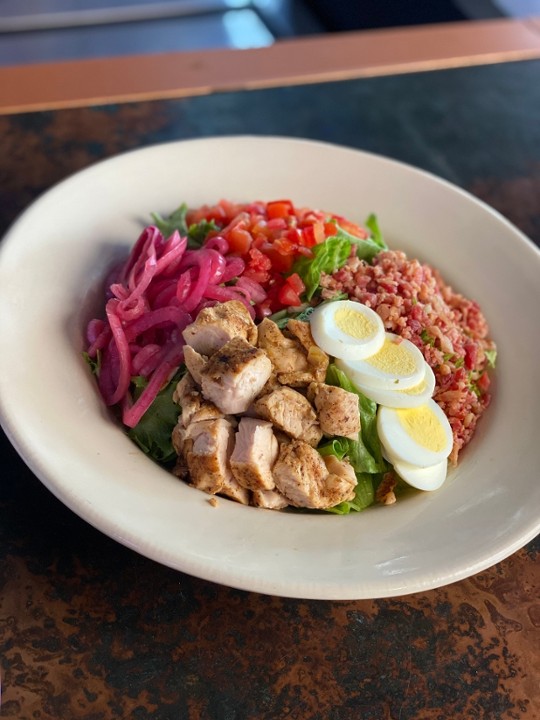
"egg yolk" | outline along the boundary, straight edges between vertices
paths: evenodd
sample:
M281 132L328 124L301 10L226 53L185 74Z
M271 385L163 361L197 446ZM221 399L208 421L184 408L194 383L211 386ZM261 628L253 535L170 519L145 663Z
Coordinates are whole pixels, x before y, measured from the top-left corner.
M407 350L401 347L401 343L396 343L390 340L385 340L383 346L379 352L364 360L374 367L390 375L409 375L416 370L416 364L414 359Z
M334 313L334 322L339 329L350 336L359 339L364 339L373 335L377 332L378 328L374 322L363 314L355 311L349 308L341 308Z
M424 378L420 383L410 388L397 391L412 397L417 395L421 395L425 391L427 384Z
M400 423L409 436L419 445L433 452L441 452L445 449L447 442L447 438L443 428L439 420L427 405L416 408L406 409L397 409L396 414Z

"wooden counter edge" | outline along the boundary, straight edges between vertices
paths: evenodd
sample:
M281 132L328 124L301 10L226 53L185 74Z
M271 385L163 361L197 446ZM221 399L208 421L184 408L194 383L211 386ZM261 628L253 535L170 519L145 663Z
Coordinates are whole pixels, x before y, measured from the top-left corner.
M243 50L215 50L127 56L17 66L0 68L0 114L16 113L124 102L175 98L225 91L320 82L540 58L540 17L519 20L497 19L323 35L280 41L266 48Z

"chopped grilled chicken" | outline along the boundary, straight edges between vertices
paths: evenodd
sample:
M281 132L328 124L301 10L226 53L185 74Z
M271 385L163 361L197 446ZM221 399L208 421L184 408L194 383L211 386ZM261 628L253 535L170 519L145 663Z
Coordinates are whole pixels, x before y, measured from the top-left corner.
M214 404L204 399L197 387L190 373L186 373L177 385L173 394L173 401L180 405L182 411L180 416L179 425L185 428L193 422L214 418L221 417L223 414Z
M287 332L294 336L301 344L307 353L307 360L313 380L317 382L323 382L326 376L327 369L329 364L329 356L321 349L316 344L312 336L310 323L294 319L290 319L286 328Z
M275 390L283 386L278 380L276 375L273 371L269 378L263 387L260 393L260 396L266 395Z
M255 418L243 417L240 421L235 437L235 444L233 452L230 458L230 465L233 475L242 487L252 490L272 490L275 486L272 473L272 468L277 457L279 449L277 440L274 435L271 423Z
M197 316L196 320L185 328L183 332L184 341L199 353L209 356L218 350L233 338L240 337L255 345L257 341L257 328L243 303L235 299L227 302L218 304L212 307L203 308Z
M330 474L350 484L354 488L357 483L356 475L353 466L346 460L339 460L336 456L328 455L323 458L327 469Z
M323 509L332 507L346 500L351 500L354 496L354 488L356 484L356 478L353 473L351 478L346 469L342 469L341 475L329 471L323 458L315 449L303 441L294 440L290 443L280 446L280 452L273 471L276 488L295 506L316 509Z
M267 509L278 510L287 507L289 503L285 497L277 490L273 489L274 490L257 490L253 491L252 496L253 503L255 506Z
M253 405L254 411L261 417L270 422L277 428L293 438L302 440L315 447L323 436L315 413L310 403L303 395L289 387L282 387L266 395L258 398Z
M360 427L359 399L357 395L342 388L321 383L310 383L308 390L308 397L314 404L317 411L320 425L324 434L328 436L340 436L352 439L357 439Z
M290 320L287 329L291 326L294 337L290 337L284 334L273 321L265 318L259 326L259 346L265 350L272 361L279 382L284 385L299 387L307 386L311 381L322 381L325 376L329 360L327 355L316 346L311 336L309 324L301 321Z
M179 455L176 461L174 468L172 469L172 473L177 477L182 480L189 483L189 471L187 467L186 463L182 455Z
M187 369L196 383L199 385L201 384L201 373L205 366L208 360L207 356L201 355L189 345L184 345L184 361Z
M221 489L218 494L224 496L225 496L242 504L249 505L250 503L250 492L239 484L232 474L226 477Z
M392 471L391 471L384 474L383 478L376 491L375 495L377 502L386 505L390 505L396 503L396 496L394 491L397 484L397 479L396 474Z
M300 342L293 338L286 338L275 322L266 318L258 325L258 343L259 347L265 350L270 358L278 376L282 373L307 372L309 368L307 361L306 354Z
M211 494L223 494L245 504L249 504L249 492L239 486L233 477L229 467L228 460L234 444L234 430L232 424L226 419L222 417L216 419L199 421L191 424L183 431L182 451L190 476L192 486Z
M253 346L240 336L232 339L211 356L201 373L201 385L203 396L212 402L225 414L235 414L245 412L260 392L269 378L272 371L272 364L264 351Z
M173 447L179 458L183 458L184 446L184 442L186 434L186 429L181 422L178 422L176 426L173 429L171 437L171 440ZM178 462L176 464L180 467L186 463Z

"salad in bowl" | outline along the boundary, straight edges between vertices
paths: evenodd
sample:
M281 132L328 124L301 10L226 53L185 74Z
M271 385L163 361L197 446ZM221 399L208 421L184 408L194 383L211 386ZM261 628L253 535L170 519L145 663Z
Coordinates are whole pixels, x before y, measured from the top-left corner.
M87 323L85 354L105 403L114 408L131 439L152 458L198 490L268 510L305 509L345 514L377 504L392 505L407 486L422 491L435 491L445 482L448 464L455 466L490 401L490 369L495 366L496 349L479 304L454 291L436 269L387 246L374 214L360 225L332 212L298 206L288 198L271 201L233 202L225 200L195 208L182 204L168 218L155 213L123 262L113 268L107 280L102 315Z

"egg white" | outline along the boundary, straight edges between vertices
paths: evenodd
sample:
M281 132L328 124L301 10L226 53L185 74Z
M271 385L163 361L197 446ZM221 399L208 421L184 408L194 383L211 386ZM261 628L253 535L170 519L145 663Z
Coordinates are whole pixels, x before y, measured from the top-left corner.
M349 356L336 360L336 364L356 385L387 390L407 390L419 384L426 374L424 357L419 349L410 341L392 333L386 332L384 343L379 351L363 359L353 359ZM390 366L386 360L390 351L398 356L398 360Z
M451 427L445 414L432 398L425 405L418 408L400 409L379 406L377 413L377 429L380 440L386 455L392 464L403 462L423 468L437 465L447 458L452 450L453 438ZM425 428L425 443L420 443L414 439L400 419L404 417L413 417L409 413L423 412L428 411L430 420L436 424L436 432L442 433L443 445L440 449L434 449L430 444L429 428Z
M322 304L316 308L309 318L312 336L316 344L325 352L335 358L352 358L359 359L373 355L381 349L385 338L384 326L381 318L374 310L358 302L347 300L343 301L333 301ZM360 337L350 334L339 328L336 322L336 313L342 310L348 310L362 316L372 328L371 332L364 337Z
M424 361L424 366L425 373L420 383L406 390L390 388L391 389L380 388L367 383L356 382L355 385L365 396L378 404L393 408L408 408L417 407L425 403L432 397L435 387L436 380L433 371L426 361Z
M445 459L438 464L426 467L421 467L397 460L393 464L394 469L401 479L402 479L409 485L419 490L426 491L434 491L439 489L446 479L448 461Z

